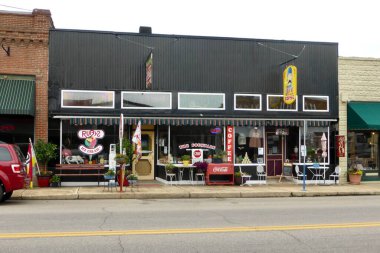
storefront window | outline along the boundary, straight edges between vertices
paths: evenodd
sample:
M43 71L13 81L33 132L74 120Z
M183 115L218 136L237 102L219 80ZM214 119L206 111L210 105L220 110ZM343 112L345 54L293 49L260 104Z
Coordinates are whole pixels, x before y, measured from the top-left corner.
M317 162L320 163L329 163L329 131L328 127L307 127L306 138L306 162L309 163ZM300 145L304 145L304 131L303 127L300 127L300 131L301 141ZM325 134L326 140L326 144L325 149L326 155L325 160L323 156L324 148L324 147L322 139L323 134ZM301 152L301 150L298 151Z
M235 110L261 110L261 95L249 94L235 94Z
M103 125L92 125L88 124L84 125L71 125L69 121L62 121L62 163L84 163L99 163L101 162L108 163L108 159L110 144L116 144L119 142L118 135L118 126L116 125L109 126ZM124 137L129 136L125 132Z
M322 112L320 111L328 112L329 110L328 96L303 96L303 110L306 111L315 111Z
M283 99L283 95L267 95L267 110L270 111L297 111L298 105L298 98L294 103L290 104L285 104L285 103Z
M158 144L157 142L158 149L157 153L158 161L159 164L165 164L171 162L172 162L172 156L170 161L168 156L169 152L169 145L168 126L158 126Z
M235 163L240 164L264 163L264 147L263 134L264 132L262 127L235 127Z
M173 159L174 163L180 162L182 155L191 155L192 149L201 149L203 154L204 159L210 158L216 152L220 150L224 150L224 133L223 128L219 127L207 126L170 126L170 155ZM161 137L159 135L159 140Z
M137 109L172 109L172 104L171 93L167 92L122 92L122 108Z
M219 93L178 93L178 99L179 109L186 109L190 110L194 109L213 110L224 110L225 108L225 94Z
M347 145L348 151L348 168L356 164L361 164L365 173L364 175L364 179L375 178L379 179L379 152L378 154L379 133L372 131L366 131L362 132L348 132L348 141Z
M78 90L61 90L61 100L62 98L61 104L63 108L114 108L114 91L100 91Z

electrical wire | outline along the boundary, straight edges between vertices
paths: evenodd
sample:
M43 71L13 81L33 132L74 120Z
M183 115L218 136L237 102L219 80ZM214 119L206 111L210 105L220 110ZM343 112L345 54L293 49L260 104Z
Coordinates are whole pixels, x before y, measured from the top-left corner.
M21 10L27 11L31 11L33 10L21 8L12 6L4 5L5 4L0 4L0 6L10 8Z

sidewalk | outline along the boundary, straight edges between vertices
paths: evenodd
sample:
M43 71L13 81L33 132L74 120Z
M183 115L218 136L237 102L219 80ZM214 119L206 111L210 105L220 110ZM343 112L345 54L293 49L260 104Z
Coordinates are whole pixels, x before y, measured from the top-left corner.
M301 184L273 184L249 186L194 186L166 185L155 182L153 183L142 183L134 187L124 187L124 192L119 192L119 187L109 190L101 186L65 186L57 188L36 188L32 189L18 190L13 193L12 199L45 200L91 199L166 199L189 198L248 198L271 197L305 197L328 196L365 195L380 195L380 182L366 182L359 185L352 185L348 184L340 185L330 185L326 186L320 185L307 185L304 192Z

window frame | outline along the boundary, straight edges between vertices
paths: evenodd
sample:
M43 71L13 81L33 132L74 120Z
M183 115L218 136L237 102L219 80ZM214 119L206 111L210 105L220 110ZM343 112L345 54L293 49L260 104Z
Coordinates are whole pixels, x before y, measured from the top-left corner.
M121 94L121 109L127 109L148 110L171 110L172 108L172 92L148 92L130 91L122 91ZM123 106L123 94L134 94L138 93L143 94L160 94L167 95L167 93L170 97L169 102L169 107L127 107Z
M308 112L329 112L329 96L315 95L303 95L303 103L302 107L303 111ZM327 98L327 110L319 110L309 109L305 109L305 98Z
M296 101L295 109L270 109L269 106L269 98L272 97L279 97L283 98L283 95L273 94L267 94L267 111L283 111L290 112L288 111L297 112L298 110L298 96L296 96L296 100L295 103Z
M245 111L262 111L262 95L260 94L247 94L239 93L235 93L234 96L234 110ZM259 108L257 109L241 108L237 108L236 106L237 96L244 96L259 97L260 102L259 103Z
M219 111L226 110L226 106L225 93L204 93L182 92L178 92L178 109L181 110L202 110ZM223 108L202 108L204 107L196 108L185 108L181 107L181 95L205 95L218 96L222 95L223 97Z
M115 92L113 91L108 91L90 90L61 90L61 108L77 108L102 109L115 109ZM65 106L64 103L64 96L63 96L65 92L69 92L88 93L101 93L99 94L108 93L112 93L112 106Z

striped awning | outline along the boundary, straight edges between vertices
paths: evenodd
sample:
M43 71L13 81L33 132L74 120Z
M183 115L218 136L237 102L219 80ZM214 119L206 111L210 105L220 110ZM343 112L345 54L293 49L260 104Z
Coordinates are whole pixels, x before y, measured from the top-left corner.
M161 125L184 126L225 126L229 125L234 126L265 126L286 127L295 126L299 127L304 125L304 120L285 120L281 119L277 120L275 119L267 120L269 119L264 119L220 118L175 118L163 117L159 118L149 117L124 117L124 125L137 125L138 121L141 120L141 124L146 125ZM96 118L92 117L79 117L75 118L67 118L67 120L70 120L70 124L75 125L112 125L119 124L119 118L101 117ZM333 120L312 120L308 119L307 122L308 126L329 126Z
M35 112L35 104L34 106L35 98L35 80L16 80L0 79L0 114L19 115L29 115L34 116Z

